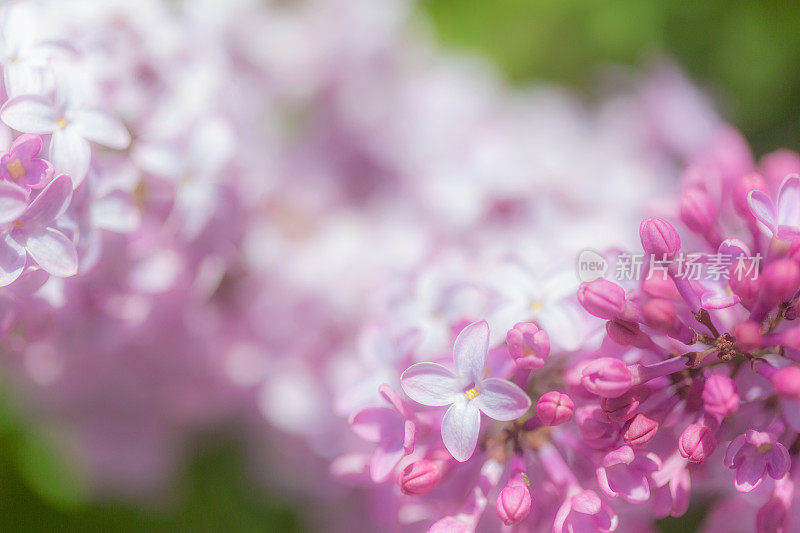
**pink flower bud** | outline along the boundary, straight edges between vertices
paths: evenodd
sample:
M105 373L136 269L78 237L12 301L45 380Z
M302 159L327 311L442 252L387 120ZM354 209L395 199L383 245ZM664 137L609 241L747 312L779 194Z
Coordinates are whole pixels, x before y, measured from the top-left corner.
M711 455L715 450L717 443L712 429L705 425L697 424L691 424L682 433L679 440L679 451L682 456L692 462L701 462Z
M755 268L748 274L749 267L752 260L744 259L740 259L741 263L735 262L732 268L729 283L732 292L740 298L746 307L750 307L757 297L760 289L762 278L757 276L757 271Z
M533 370L541 368L544 364L550 352L550 343L548 335L535 324L531 323L517 323L507 334L507 342L509 353L514 360L518 368L529 370Z
M624 289L618 285L605 279L600 278L590 282L582 283L578 290L578 299L581 305L591 314L599 318L610 320L616 318L624 311L626 302L625 293Z
M663 255L671 259L680 249L680 238L674 227L668 222L660 218L652 217L644 220L641 224L639 232L642 245L646 254L653 255L660 259Z
M800 367L793 365L776 370L771 376L771 380L777 392L782 396L794 399L800 399Z
M439 483L441 479L441 468L435 463L428 460L422 459L407 466L401 473L398 480L402 493L409 495L423 495L432 491Z
M645 386L640 386L636 387L632 387L629 391L615 398L601 398L601 406L607 417L611 420L622 423L634 416L640 404L649 394L649 389Z
M739 406L740 398L736 390L733 380L726 376L716 374L707 378L703 389L702 398L704 405L706 411L723 417L736 412Z
M761 286L763 295L771 301L776 303L788 300L792 298L800 285L800 267L794 261L787 259L781 259L768 264L763 273Z
M736 211L741 215L747 218L752 217L749 205L747 199L750 192L756 190L769 194L769 189L763 177L756 173L751 173L744 176L735 183L733 190L733 201Z
M761 347L763 343L762 336L759 325L753 322L745 322L738 324L734 330L734 336L736 345L743 351L750 351Z
M779 498L772 496L758 511L756 517L756 533L780 533L789 532L789 520L787 504Z
M520 522L526 518L530 512L532 502L530 492L526 484L517 480L513 480L499 493L496 503L497 514L506 526L509 526Z
M766 181L777 188L789 174L800 173L800 155L790 150L784 149L779 149L762 157L760 166Z
M614 445L618 442L620 434L620 426L606 417L600 407L596 405L587 405L575 409L575 421L583 439L588 446L595 449L603 449L608 448Z
M717 208L706 192L696 188L691 188L684 192L680 201L680 218L689 229L703 236L707 236L716 231L716 221L718 214Z
M624 346L637 346L641 348L646 339L638 324L631 322L620 320L614 320L606 323L606 330L610 338L615 342Z
M655 298L647 301L642 308L644 318L647 324L662 333L671 333L677 331L681 328L681 323L677 315L677 312L674 304L668 300Z
M583 369L583 375L581 382L585 389L592 393L602 397L614 398L620 396L629 390L633 383L633 376L631 372L623 361L615 358L603 357L593 361Z
M557 391L551 391L541 396L535 407L537 415L543 424L547 426L557 426L570 421L573 415L574 403L568 395Z
M678 291L672 278L663 276L656 275L644 280L642 283L642 290L648 295L654 298L660 298L669 300L679 298L680 294Z
M656 435L659 426L658 422L639 412L623 426L623 438L627 445L643 445L650 441Z

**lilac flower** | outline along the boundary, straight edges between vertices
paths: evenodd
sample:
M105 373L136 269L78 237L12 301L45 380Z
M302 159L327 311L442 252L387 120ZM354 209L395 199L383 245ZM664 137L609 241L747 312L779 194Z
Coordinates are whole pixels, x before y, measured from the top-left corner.
M55 227L54 221L69 207L72 194L72 182L68 176L60 175L51 182L12 223L10 230L4 237L2 249L3 263L0 269L0 286L8 285L19 277L26 264L28 255L47 272L57 277L66 277L76 275L78 266L77 255L73 242Z
M603 500L594 492L590 490L583 490L568 496L559 508L557 512L553 529L554 533L572 532L589 533L608 533L616 530L619 523L618 517L608 503Z
M38 157L42 147L42 140L38 135L24 134L16 138L12 143L8 151L0 157L0 178L17 184L29 190L44 187L53 175L53 167L49 162Z
M403 457L413 452L416 439L417 426L414 414L405 405L396 392L386 385L381 385L380 391L386 401L390 403L391 407L368 407L353 414L350 419L350 426L356 434L367 441L377 443L378 447L372 455L370 466L371 477L374 482L379 483L386 480Z
M753 430L747 430L744 434L737 436L730 444L725 455L724 462L727 467L736 471L735 480L735 487L739 492L746 493L753 491L759 486L767 474L774 479L778 479L784 476L791 465L791 460L788 452L784 445L779 442L772 433Z
M777 198L777 209L767 194L759 190L754 190L748 194L748 202L752 213L768 230L773 237L782 240L792 240L800 235L800 175L795 174L785 177L780 186Z
M456 371L452 371L440 364L427 362L412 365L400 376L403 389L411 399L421 404L431 406L450 406L443 418L441 427L444 444L456 460L466 462L472 455L476 445L480 428L480 412L496 420L509 421L521 416L531 407L531 400L517 385L502 379L484 377L489 343L489 327L486 321L470 324L461 331L454 344L453 355Z
M597 470L598 484L605 495L612 499L620 497L626 501L637 504L646 502L650 497L650 486L651 476L661 468L661 461L655 454L638 450L626 445L607 453L603 458L600 466Z

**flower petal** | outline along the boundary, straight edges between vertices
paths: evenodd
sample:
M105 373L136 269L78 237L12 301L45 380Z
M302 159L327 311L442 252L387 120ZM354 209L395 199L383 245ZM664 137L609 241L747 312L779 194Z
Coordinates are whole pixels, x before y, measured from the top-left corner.
M796 227L800 225L800 176L793 174L785 178L780 187L778 195L777 216L777 224Z
M462 393L462 388L454 373L442 365L436 363L424 362L415 364L405 370L401 376L401 385L405 393L413 400L421 404L431 406L442 406L450 404L460 397L465 397Z
M763 192L758 190L754 190L749 193L748 198L748 203L752 214L764 225L774 232L777 226L776 219L777 218L775 208L769 196Z
M566 299L560 302L546 305L536 318L536 321L542 329L546 331L552 344L567 351L573 351L580 347L586 335L584 317L577 304Z
M22 273L26 263L26 254L24 249L7 234L0 242L0 287L5 287L18 279Z
M81 137L111 148L121 150L129 146L131 139L129 132L121 122L115 118L103 112L92 110L83 110L72 113L70 124L77 132Z
M31 134L21 134L10 145L8 152L20 158L29 159L36 157L40 154L42 147L42 140L39 135Z
M88 142L71 127L56 130L53 134L50 149L50 155L56 171L68 174L73 179L73 187L77 187L83 180L88 170L91 156L91 150Z
M472 456L478 439L480 428L480 412L473 401L468 401L466 396L462 396L450 406L444 415L441 426L442 439L447 449L458 462L465 462Z
M527 412L531 405L531 399L520 387L509 381L498 378L489 378L480 382L479 389L481 393L473 399L477 407L490 418L501 421L509 421L518 418Z
M767 471L770 476L775 479L779 479L787 472L791 465L791 458L786 448L781 443L775 443L770 451L765 454Z
M473 382L477 382L483 377L486 364L489 342L489 326L485 320L467 325L459 334L454 342L453 356L457 374L461 377Z
M369 442L378 443L387 440L397 440L402 437L404 428L402 418L395 410L384 407L368 407L353 414L350 420L351 429L361 438Z
M41 226L47 225L64 213L70 204L72 196L72 182L68 175L62 174L54 179L48 186L43 189L37 197L33 200L21 219L26 226L30 224Z
M376 449L372 456L370 463L370 475L373 482L380 483L386 481L402 458L406 455L401 442L393 441L393 442L382 444Z
M25 95L13 98L7 102L0 111L0 120L10 127L21 132L42 134L54 132L58 128L56 112L50 102L41 96L31 95Z
M141 220L140 212L136 208L129 196L121 191L115 191L107 195L94 201L90 207L90 211L92 223L95 227L119 233L129 233L135 230L140 226Z
M73 243L63 233L51 228L43 228L43 229L27 234L24 245L31 257L47 272L57 277L66 277L75 275L78 270L78 263L77 252Z
M761 456L756 456L757 452L754 450L748 450L752 453L747 454L742 462L737 469L735 475L735 486L736 490L742 493L748 493L756 489L761 483L765 474L766 468L766 462Z
M22 188L8 182L0 181L0 223L7 223L15 220L21 216L27 208L27 192Z

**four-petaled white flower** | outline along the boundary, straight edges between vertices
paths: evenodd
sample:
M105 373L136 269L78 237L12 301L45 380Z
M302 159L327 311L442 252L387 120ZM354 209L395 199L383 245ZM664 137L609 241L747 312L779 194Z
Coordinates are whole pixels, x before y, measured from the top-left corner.
M488 351L490 330L487 322L481 321L465 327L455 340L453 354L455 372L440 364L429 362L417 363L408 368L401 377L402 388L411 399L421 404L431 406L449 406L442 420L441 431L444 444L453 457L460 462L468 460L473 454L479 434L481 412L493 419L501 421L511 421L521 416L530 408L531 400L520 387L504 379L484 377Z

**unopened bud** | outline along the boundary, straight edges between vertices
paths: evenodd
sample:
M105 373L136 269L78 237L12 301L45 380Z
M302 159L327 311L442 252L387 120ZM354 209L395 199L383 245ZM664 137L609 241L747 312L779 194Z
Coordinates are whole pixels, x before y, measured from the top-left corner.
M398 480L402 493L409 495L423 495L428 493L437 487L441 479L441 468L435 463L428 460L422 459L407 466L401 473Z

